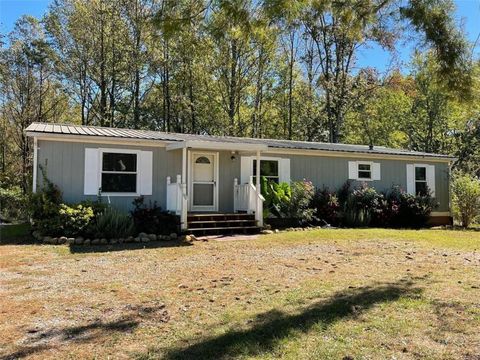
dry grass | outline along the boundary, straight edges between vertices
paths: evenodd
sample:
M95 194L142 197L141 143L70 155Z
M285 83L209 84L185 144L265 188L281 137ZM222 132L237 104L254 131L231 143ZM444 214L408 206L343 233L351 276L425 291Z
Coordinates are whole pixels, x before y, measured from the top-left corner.
M409 231L371 229L367 230L324 230L288 233L266 236L250 241L196 243L192 246L151 247L146 249L92 248L69 248L65 246L4 245L0 249L0 358L165 358L169 359L216 358L359 359L480 359L480 303L480 232L443 231L439 230Z

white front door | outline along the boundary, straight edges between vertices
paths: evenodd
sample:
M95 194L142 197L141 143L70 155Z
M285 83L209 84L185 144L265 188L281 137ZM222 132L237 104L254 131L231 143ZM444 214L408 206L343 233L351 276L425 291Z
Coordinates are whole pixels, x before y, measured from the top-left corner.
M217 166L217 159L218 155L215 153L200 153L193 152L191 159L191 178L190 195L191 203L190 210L195 211L217 211L218 208L217 203L217 179L218 175Z

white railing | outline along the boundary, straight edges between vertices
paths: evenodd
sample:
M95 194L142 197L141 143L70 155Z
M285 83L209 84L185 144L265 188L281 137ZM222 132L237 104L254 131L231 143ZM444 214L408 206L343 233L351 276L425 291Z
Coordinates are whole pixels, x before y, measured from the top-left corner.
M259 226L263 226L263 203L265 199L261 194L260 189L257 190L256 186L253 183L253 177L250 177L250 180L248 184L239 184L238 179L234 179L234 212L243 211L249 214L255 214L255 218Z
M181 225L182 229L185 229L187 225L187 221L188 199L186 191L186 184L182 182L181 175L177 175L176 179L176 183L172 183L170 177L167 177L167 199L166 197L167 211L173 212L178 215L180 215L181 221Z

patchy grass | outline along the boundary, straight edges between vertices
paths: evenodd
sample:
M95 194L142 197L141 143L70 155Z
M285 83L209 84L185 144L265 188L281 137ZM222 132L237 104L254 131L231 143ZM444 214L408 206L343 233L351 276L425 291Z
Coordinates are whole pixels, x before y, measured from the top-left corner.
M275 358L298 359L386 358L407 359L477 359L480 352L480 304L480 252L480 231L451 231L438 229L414 231L374 229L334 229L275 234L250 241L200 242L190 246L151 246L144 249L115 247L69 248L64 246L12 245L0 246L0 348L0 358L97 358L180 359Z

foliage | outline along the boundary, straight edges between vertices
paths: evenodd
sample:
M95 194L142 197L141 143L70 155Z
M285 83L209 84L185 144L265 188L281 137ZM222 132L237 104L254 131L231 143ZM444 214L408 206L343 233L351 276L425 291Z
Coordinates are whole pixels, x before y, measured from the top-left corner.
M370 225L375 215L374 214L379 211L380 205L382 201L383 197L380 193L379 195L376 190L363 183L360 187L355 189L350 193L344 206L344 223L348 226L361 227L365 227Z
M272 181L270 181L265 177L261 176L261 195L265 198L264 205L264 217L268 217L272 215L276 217L284 217L283 210L290 201L292 194L290 185L287 183L282 183L278 184Z
M62 193L58 186L53 183L47 178L46 173L43 167L40 168L43 178L43 186L34 193L30 194L29 205L29 209L34 229L45 235L61 235L61 224L59 218L59 213L60 205L62 202Z
M288 202L281 203L281 210L284 217L295 219L301 224L310 224L314 218L316 210L310 206L315 193L315 189L312 182L305 180L301 181L293 182L291 186L291 195Z
M95 223L93 225L91 230L96 237L111 239L125 238L134 234L135 229L135 225L132 218L127 214L112 207L107 207L96 219Z
M162 211L161 207L157 206L156 201L152 204L150 201L149 205L144 204L144 197L142 196L133 200L134 209L130 212L137 232L141 232L159 234L170 234L173 232L178 232L179 222L178 216L166 211Z
M339 216L340 208L340 203L337 194L328 190L328 189L324 187L316 190L311 202L311 206L316 212L316 216L319 220L332 225L338 225Z
M94 219L94 212L92 208L81 204L75 205L70 206L65 204L61 204L59 210L59 218L61 226L63 236L76 236L83 235L90 225Z
M452 194L453 210L455 218L460 222L463 227L468 227L480 214L480 180L477 178L470 175L459 172L454 174L452 184Z
M9 221L26 220L28 215L27 206L28 198L19 186L13 186L8 188L4 188L0 186L0 220Z
M394 215L391 220L391 226L395 227L412 228L420 228L426 226L431 213L437 205L429 192L425 195L418 195L410 194L397 187L393 187L387 195L387 199L391 205L391 209L394 211Z

